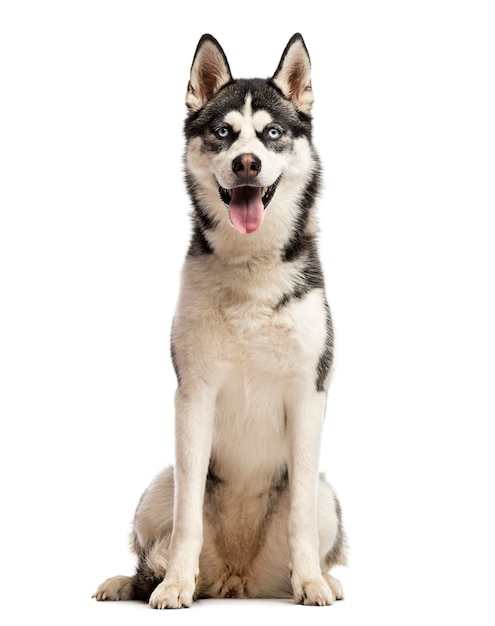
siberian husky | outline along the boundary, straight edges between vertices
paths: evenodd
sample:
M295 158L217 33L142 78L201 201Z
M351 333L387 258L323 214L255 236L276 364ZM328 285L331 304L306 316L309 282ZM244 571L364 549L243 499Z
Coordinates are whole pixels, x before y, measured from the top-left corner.
M223 50L211 34L201 37L192 64L187 93L185 178L192 205L192 238L183 268L181 290L171 335L171 353L178 381L175 403L176 466L160 473L142 496L137 508L131 540L138 562L134 577L116 576L101 583L94 596L99 600L142 599L158 609L188 607L198 598L293 598L298 604L327 605L343 597L341 584L327 572L335 564L345 564L345 543L339 503L329 484L319 474L319 449L333 354L333 333L318 250L315 205L320 185L320 162L312 144L310 112L313 100L308 52L300 33L291 38L271 79L233 79Z

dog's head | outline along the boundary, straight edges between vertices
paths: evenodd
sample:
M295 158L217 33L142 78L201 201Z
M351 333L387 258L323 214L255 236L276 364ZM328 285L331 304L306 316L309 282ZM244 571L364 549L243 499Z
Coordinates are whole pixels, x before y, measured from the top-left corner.
M229 218L236 230L243 234L252 233L260 227L266 209L277 193L285 178L290 178L293 191L301 190L311 170L309 144L311 129L310 111L313 100L310 76L310 59L301 34L294 34L286 47L273 77L269 79L233 79L226 56L217 41L210 35L204 35L199 42L192 65L186 100L189 113L185 123L185 131L188 147L186 158L186 175L190 191L208 210L209 218L215 221Z

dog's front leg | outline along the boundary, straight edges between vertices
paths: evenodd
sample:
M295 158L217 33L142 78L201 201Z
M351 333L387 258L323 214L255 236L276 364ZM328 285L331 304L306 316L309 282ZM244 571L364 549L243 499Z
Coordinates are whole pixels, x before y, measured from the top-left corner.
M289 470L290 504L288 534L291 559L291 576L294 598L297 603L312 605L327 605L333 602L333 595L322 575L319 557L319 545L317 521L317 497L319 474L319 453L326 398L325 392L307 391L293 389L287 407L287 422L289 446Z
M163 581L159 584L150 597L150 605L156 609L189 607L192 603L196 582L199 571L199 556L201 551L203 538L203 528L202 513L206 478L211 450L215 400L216 394L212 387L201 381L193 389L181 387L177 390L175 403L176 413L175 434L176 456L174 504L174 520L167 573Z

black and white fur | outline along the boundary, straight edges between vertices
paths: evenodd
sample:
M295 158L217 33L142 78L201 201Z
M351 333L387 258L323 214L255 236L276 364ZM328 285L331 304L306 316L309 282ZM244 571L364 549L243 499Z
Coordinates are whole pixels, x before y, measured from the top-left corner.
M298 604L327 605L343 596L340 583L327 572L333 565L345 563L340 507L332 489L319 474L319 448L332 360L333 333L318 253L315 205L320 185L320 163L312 144L310 108L313 100L309 57L302 37L298 33L291 38L272 79L233 80L224 51L210 34L201 37L192 65L186 100L189 111L184 127L187 144L185 160L186 180L193 207L193 235L182 273L182 285L172 331L172 356L178 380L175 404L176 467L163 470L144 493L136 511L131 543L139 561L134 577L118 576L102 582L95 595L98 600L145 599L153 608L186 608L198 597L293 597Z

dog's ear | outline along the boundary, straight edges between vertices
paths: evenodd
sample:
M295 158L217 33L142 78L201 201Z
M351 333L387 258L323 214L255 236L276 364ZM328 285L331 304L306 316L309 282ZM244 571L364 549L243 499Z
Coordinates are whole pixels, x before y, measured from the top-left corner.
M310 58L303 39L299 33L296 33L289 41L284 51L277 69L272 79L288 99L292 100L299 109L305 113L309 113L313 102L313 94L311 86L311 69Z
M204 34L201 38L198 44L193 60L186 98L186 105L193 111L200 109L221 87L232 80L232 77L227 59L222 49L215 38L208 34Z

